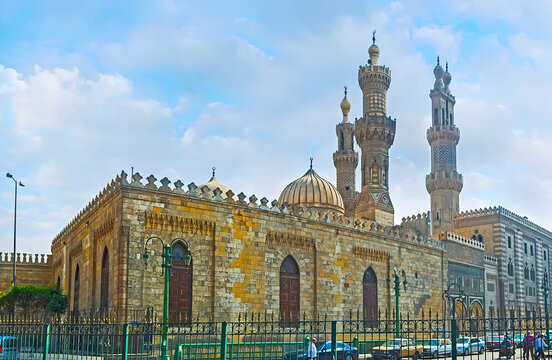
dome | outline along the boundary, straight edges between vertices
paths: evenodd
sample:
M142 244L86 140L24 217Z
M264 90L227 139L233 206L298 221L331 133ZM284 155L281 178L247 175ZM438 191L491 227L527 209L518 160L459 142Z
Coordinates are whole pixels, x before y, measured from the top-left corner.
M439 57L437 57L437 64L433 70L435 78L434 89L442 89L444 84L443 83L443 79L442 79L444 71L440 64Z
M198 186L198 190L202 191L201 190L202 186L206 186L209 188L210 192L214 194L214 189L219 188L222 192L221 197L224 199L228 198L227 197L226 192L230 190L232 190L226 186L218 181L218 180L215 176L215 172L216 168L213 167L213 172L212 176L209 181L205 183ZM235 195L233 199L237 199Z
M452 79L452 77L448 70L448 61L446 64L446 70L443 75L443 81L446 89L448 89L450 83Z
M377 62L380 54L380 50L378 46L375 43L375 36L376 30L373 31L373 36L372 38L373 44L370 46L368 51L370 59L370 64L373 65L377 65Z
M279 198L279 204L286 202L290 205L302 207L333 211L344 214L344 205L342 197L336 188L328 181L319 176L313 169L311 164L311 168L302 176L285 187Z
M351 107L351 105L347 98L347 87L345 87L345 94L343 99L340 105L344 118L347 117L350 111Z

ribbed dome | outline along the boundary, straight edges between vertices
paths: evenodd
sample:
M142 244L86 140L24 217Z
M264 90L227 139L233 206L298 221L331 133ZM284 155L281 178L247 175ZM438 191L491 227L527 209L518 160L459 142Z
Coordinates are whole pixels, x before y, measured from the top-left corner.
M311 168L302 176L285 187L279 198L279 204L286 202L290 205L309 208L313 208L338 212L344 215L344 206L342 197L336 188L328 181L322 178L313 170L311 164Z

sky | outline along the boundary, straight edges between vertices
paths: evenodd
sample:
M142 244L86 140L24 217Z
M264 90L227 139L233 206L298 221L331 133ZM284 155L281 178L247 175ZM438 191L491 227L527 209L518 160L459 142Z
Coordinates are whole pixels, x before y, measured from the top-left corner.
M460 195L461 210L501 205L550 230L552 214L552 65L552 3L548 1L473 0L461 1L214 1L21 1L3 2L0 19L0 172L10 172L26 186L18 189L17 230L18 252L49 253L52 239L112 179L123 170L130 174L132 168L142 175L201 184L209 180L214 165L218 180L237 193L277 199L284 186L307 172L311 155L318 174L336 184L332 154L337 148L335 125L343 119L339 105L346 85L352 108L349 118L361 117L362 94L358 84L358 66L366 64L374 28L380 52L379 63L391 67L392 77L386 113L397 120L397 132L390 153L390 195L395 208L395 220L429 210L429 196L425 188L425 176L430 170L430 154L425 132L430 125L431 106L429 97L437 55L448 64L452 76L451 89L456 98L455 121L462 135L457 150L458 171L464 175L464 187ZM14 182L2 175L0 182L0 251L13 251Z

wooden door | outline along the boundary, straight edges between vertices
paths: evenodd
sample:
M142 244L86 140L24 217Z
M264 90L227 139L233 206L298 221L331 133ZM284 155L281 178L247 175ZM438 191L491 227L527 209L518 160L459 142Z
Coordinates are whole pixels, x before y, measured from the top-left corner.
M299 270L296 262L290 255L283 260L280 270L280 310L282 325L286 327L294 327L298 325L300 310L299 306L300 284Z
M192 259L187 267L185 263L185 256L190 255L188 250L182 243L178 242L172 246L172 266L172 275L169 282L169 318L171 322L190 322L192 314L192 290L193 268Z
M376 275L371 267L365 271L363 279L363 314L366 326L372 327L376 325L376 320L378 316L378 303L377 284L377 280Z

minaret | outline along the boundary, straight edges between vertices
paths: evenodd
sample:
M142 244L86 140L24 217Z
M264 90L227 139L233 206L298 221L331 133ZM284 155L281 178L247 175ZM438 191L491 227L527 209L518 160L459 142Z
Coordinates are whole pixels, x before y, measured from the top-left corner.
M435 80L434 87L430 92L430 97L432 101L432 125L427 131L427 139L431 148L431 173L426 176L426 187L431 199L432 234L438 237L441 231L454 231L454 216L459 210L459 194L463 187L463 176L457 172L456 161L456 149L460 136L459 130L454 123L454 112L455 98L452 94L449 87L452 78L448 70L448 62L444 73L437 57L437 64L434 70Z
M351 105L347 98L347 87L345 87L345 95L340 105L343 116L343 121L336 126L336 133L338 140L338 149L333 155L334 164L336 168L337 176L337 188L343 199L345 210L345 216L354 216L355 212L356 199L355 185L356 181L355 176L355 171L358 164L358 153L354 151L354 141L353 137L354 131L354 125L349 122L348 115L350 111Z
M384 225L394 225L394 209L389 194L389 148L393 143L395 134L396 122L386 115L386 97L391 79L391 73L388 67L378 65L379 49L375 42L375 30L372 37L373 43L369 49L370 60L366 66L360 66L358 74L359 84L363 93L363 116L355 121L354 129L356 141L362 151L361 166L361 172L362 185L360 197L355 210L355 216L373 220Z

